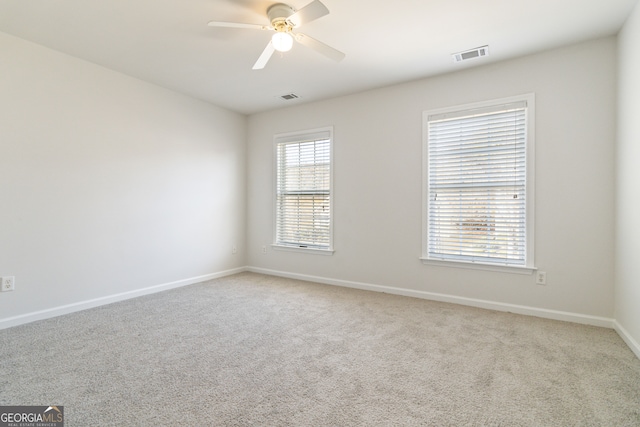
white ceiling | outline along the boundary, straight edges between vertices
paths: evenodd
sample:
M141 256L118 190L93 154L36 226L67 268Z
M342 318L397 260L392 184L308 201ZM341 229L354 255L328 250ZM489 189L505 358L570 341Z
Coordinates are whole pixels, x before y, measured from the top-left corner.
M0 31L16 36L241 113L248 114L310 101L342 95L484 64L584 40L616 34L638 0L396 0L387 2L379 0L322 0L331 13L303 26L299 30L345 53L347 58L337 63L299 44L286 54L276 52L264 70L251 70L252 66L270 39L270 32L246 29L207 27L210 20L268 24L266 8L277 1L265 0L0 0ZM459 64L453 64L450 54L488 44L491 56ZM289 0L288 4L298 10L311 0ZM284 101L278 97L290 93L300 96L298 100Z

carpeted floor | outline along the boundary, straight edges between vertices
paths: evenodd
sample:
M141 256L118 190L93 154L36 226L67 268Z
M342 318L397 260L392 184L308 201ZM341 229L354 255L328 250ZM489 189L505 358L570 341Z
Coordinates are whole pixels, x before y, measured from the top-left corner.
M64 405L66 426L511 426L640 426L640 362L613 330L331 286L245 273L0 331L0 405Z

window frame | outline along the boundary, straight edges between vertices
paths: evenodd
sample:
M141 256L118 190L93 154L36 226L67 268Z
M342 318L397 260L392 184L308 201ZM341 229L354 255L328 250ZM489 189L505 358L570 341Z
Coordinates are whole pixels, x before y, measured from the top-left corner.
M423 264L449 267L496 271L521 274L531 274L536 270L535 263L535 217L535 106L535 97L533 93L522 95L423 111L423 152L422 175L422 254L420 258ZM517 102L526 102L525 123L526 128L525 151L525 255L524 265L512 265L482 261L445 259L430 257L429 252L429 147L429 117L446 114L458 115L473 114L473 110L487 109Z
M321 255L332 255L334 252L333 240L334 222L334 183L333 174L334 168L333 129L332 125L324 127L306 130L276 134L273 138L273 237L271 247L275 250L305 253ZM328 139L329 143L329 242L328 248L323 248L307 247L278 243L278 144L300 143L317 140Z

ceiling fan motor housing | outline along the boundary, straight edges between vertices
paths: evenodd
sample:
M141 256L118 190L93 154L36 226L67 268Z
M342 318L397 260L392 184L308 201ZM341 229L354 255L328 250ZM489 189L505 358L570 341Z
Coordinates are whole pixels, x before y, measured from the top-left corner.
M295 13L294 9L287 5L282 3L277 3L267 8L267 15L271 23L271 25L275 30L280 32L285 31L290 31L295 26L287 19Z

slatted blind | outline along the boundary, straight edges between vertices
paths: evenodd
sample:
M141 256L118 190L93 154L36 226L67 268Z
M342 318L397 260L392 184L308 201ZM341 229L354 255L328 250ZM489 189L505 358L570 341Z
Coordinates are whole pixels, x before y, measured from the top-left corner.
M526 101L469 111L428 116L428 231L427 242L429 259L453 260L520 266L526 265Z
M329 131L310 136L301 140L276 142L277 171L276 184L277 189L276 202L276 244L297 247L319 249L329 249L331 245L330 191L331 185L331 143Z

